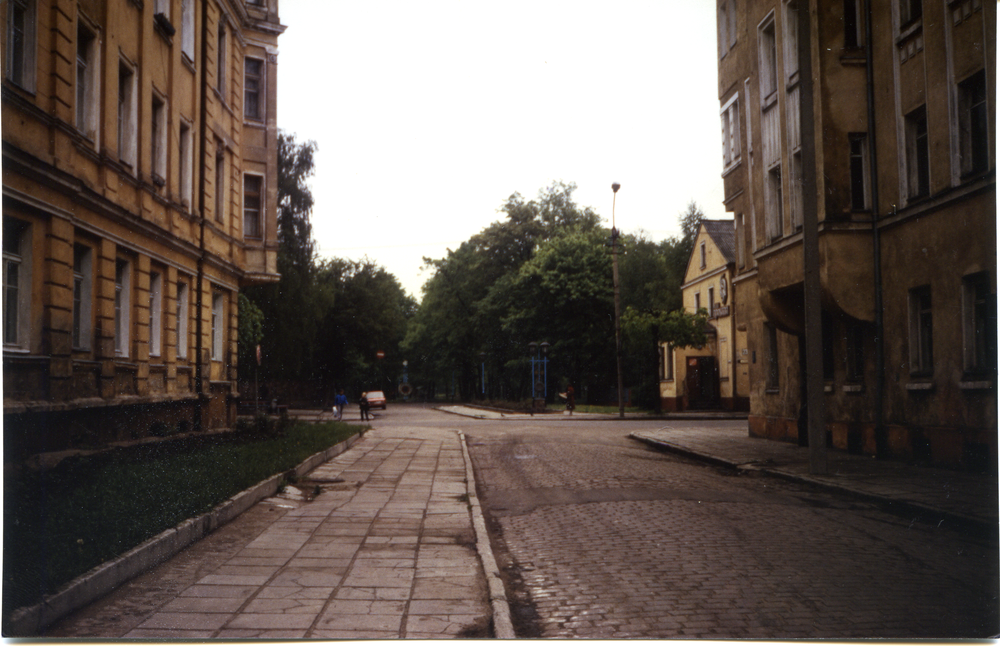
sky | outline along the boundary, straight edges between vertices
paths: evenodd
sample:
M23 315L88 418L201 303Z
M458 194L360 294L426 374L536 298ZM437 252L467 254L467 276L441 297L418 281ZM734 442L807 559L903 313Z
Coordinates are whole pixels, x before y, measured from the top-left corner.
M730 218L723 208L722 157L718 93L715 2L704 0L474 0L280 0L280 20L288 28L279 39L277 124L300 141L316 141L315 174L309 183L315 200L312 221L318 256L373 260L395 275L408 293L419 300L430 271L423 268L423 257L439 258L503 216L498 209L515 191L530 200L554 181L576 183L575 202L592 208L611 226L614 181L621 184L614 207L615 225L625 233L641 232L657 241L679 234L678 217L694 199L709 218Z

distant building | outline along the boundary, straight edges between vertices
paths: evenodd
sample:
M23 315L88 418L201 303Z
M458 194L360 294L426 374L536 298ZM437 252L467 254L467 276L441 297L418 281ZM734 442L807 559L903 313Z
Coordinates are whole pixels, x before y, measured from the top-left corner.
M234 420L238 292L242 286L276 280L277 212L276 43L281 31L276 0L6 0L0 4L5 26L2 45L4 434L8 449L23 452L66 447L75 442L94 442L228 425Z
M733 220L702 220L682 286L683 309L690 314L704 309L710 316L707 328L708 342L703 348L674 348L668 343L661 343L661 407L666 411L704 409L747 410L749 381L745 331L736 329L736 304L731 287L735 272L735 233Z
M822 346L827 440L839 449L976 469L995 464L997 446L995 113L996 3L973 0L909 0L822 2L815 0L722 0L718 1L719 75L726 208L735 218L737 328L746 330L750 358L750 435L780 440L805 441L801 419L804 398L803 221L814 216L819 224L819 256L823 327Z

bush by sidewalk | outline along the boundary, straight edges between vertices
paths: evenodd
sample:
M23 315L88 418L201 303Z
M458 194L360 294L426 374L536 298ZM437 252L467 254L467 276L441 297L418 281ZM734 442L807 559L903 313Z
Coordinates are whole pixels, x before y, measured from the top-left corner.
M308 457L352 436L359 429L343 423L331 422L321 424L293 423L277 432L274 426L257 427L247 432L196 436L116 449L92 455L68 458L51 470L35 472L22 471L5 474L4 491L3 616L8 617L15 608L33 604L90 569L129 550L165 530L209 510L234 495L271 476L292 469Z

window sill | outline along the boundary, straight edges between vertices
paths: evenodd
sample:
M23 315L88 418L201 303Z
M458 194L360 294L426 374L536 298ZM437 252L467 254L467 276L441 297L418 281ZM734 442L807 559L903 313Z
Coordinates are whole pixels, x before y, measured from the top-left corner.
M154 25L158 34L165 39L168 44L172 44L172 37L176 34L176 29L165 14L161 13L154 14Z
M832 383L825 383L823 389L824 393L832 393L834 389L834 387Z
M847 393L863 393L865 390L863 384L846 384L842 386L842 392Z
M964 391L985 390L992 390L994 386L993 380L982 380L964 379L959 382L959 389Z
M905 385L906 390L912 392L929 392L934 390L934 382L910 382Z
M767 394L775 395L780 393L780 389L776 388L766 388L764 392Z
M922 18L917 18L910 23L901 27L900 32L896 40L897 45L904 41L915 34L922 29Z
M722 173L722 177L726 177L738 168L741 164L741 158L738 158L725 167Z

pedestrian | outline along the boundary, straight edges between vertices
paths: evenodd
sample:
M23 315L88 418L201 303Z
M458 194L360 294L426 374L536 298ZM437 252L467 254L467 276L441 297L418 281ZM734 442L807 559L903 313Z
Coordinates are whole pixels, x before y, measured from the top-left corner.
M566 392L567 400L567 410L571 416L575 407L575 392L573 386L569 385Z
M359 400L359 406L362 420L367 420L370 418L369 413L370 408L367 396L367 392L364 392Z
M348 401L344 394L344 390L340 389L335 397L334 404L334 415L336 420L341 421L343 414L343 408L347 405Z

